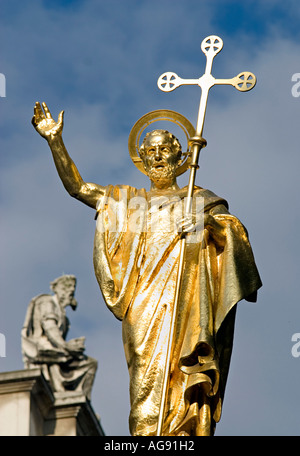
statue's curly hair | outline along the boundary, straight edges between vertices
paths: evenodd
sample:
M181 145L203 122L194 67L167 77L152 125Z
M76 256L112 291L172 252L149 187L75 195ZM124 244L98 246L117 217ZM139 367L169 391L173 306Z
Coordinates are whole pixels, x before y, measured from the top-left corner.
M75 276L73 275L64 275L57 278L50 283L50 288L53 292L58 283L61 282L65 284L72 282L76 284L77 280Z

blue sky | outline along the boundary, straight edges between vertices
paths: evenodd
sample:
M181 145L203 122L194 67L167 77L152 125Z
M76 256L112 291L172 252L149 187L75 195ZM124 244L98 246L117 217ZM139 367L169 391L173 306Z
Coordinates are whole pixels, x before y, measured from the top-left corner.
M77 311L69 314L71 321L71 337L86 335L87 353L98 359L99 366L93 391L93 404L107 435L128 435L128 378L121 339L121 325L105 307L93 273L92 256L94 228L93 211L69 197L59 180L46 142L36 134L30 123L35 101L46 101L54 117L64 108L65 112L64 142L85 180L103 185L125 183L138 187L149 186L146 177L138 172L129 158L127 147L128 136L133 125L146 112L161 108L177 110L195 124L201 91L198 87L181 87L168 94L159 91L155 82L164 71L173 71L183 78L198 78L205 70L205 57L200 48L201 41L210 34L219 35L224 41L223 51L213 60L214 77L229 78L245 70L254 72L258 83L251 92L241 93L230 87L214 87L210 92L204 134L209 146L201 154L197 183L228 199L231 211L247 226L263 285L256 304L240 303L236 325L235 342L222 419L217 428L217 435L299 435L300 392L299 387L300 359L291 355L293 333L300 333L299 282L299 128L300 97L292 97L292 75L300 72L300 4L295 0L243 1L169 0L29 1L3 0L1 10L0 35L1 39L0 72L6 76L6 97L1 98L0 138L1 268L1 304L0 332L6 337L6 357L0 357L0 371L22 369L20 333L28 303L33 296L48 291L50 281L63 273L73 273L78 277L77 296L79 304ZM180 183L185 186L188 176L182 176Z

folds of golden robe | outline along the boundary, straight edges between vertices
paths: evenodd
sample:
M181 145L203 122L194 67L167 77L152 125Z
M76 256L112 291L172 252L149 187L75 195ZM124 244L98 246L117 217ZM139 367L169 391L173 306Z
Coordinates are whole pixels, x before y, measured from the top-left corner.
M131 411L129 421L131 435L155 435L160 405L162 382L166 361L166 351L174 302L180 247L180 239L175 221L180 216L188 189L184 188L165 198L150 198L146 191L126 186L109 186L99 204L94 244L94 263L95 273L107 306L122 323L123 342L129 371ZM221 245L210 236L208 229L201 229L201 216L198 229L187 235L185 264L177 317L170 371L170 380L162 435L213 435L215 423L219 421L232 348L236 304L241 300L256 301L257 291L261 284L246 230L238 219L229 213L227 202L210 192L195 186L194 198L199 204L194 205L194 216L204 211L212 214L225 227L226 239Z

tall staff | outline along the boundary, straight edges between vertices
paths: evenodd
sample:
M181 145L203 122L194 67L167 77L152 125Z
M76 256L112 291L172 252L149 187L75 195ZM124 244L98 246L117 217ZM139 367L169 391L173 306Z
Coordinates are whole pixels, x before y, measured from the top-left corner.
M201 95L195 136L190 138L191 148L191 154L190 173L185 211L185 215L189 217L192 213L192 201L196 174L201 148L206 145L206 141L202 138L209 91L214 85L232 85L238 90L243 92L251 90L256 85L256 77L251 72L242 72L235 77L230 79L215 79L211 73L212 65L214 57L220 52L223 46L223 40L217 36L211 35L204 39L201 44L201 49L206 56L206 64L205 73L198 79L181 79L176 73L168 72L162 74L157 81L158 87L163 91L168 92L172 91L181 85L197 85L201 87ZM179 263L177 277L174 306L172 316L167 348L167 356L163 379L162 392L157 429L157 435L161 437L165 411L166 401L169 385L171 358L173 347L174 334L176 325L177 311L181 288L185 255L186 241L185 235L181 239Z

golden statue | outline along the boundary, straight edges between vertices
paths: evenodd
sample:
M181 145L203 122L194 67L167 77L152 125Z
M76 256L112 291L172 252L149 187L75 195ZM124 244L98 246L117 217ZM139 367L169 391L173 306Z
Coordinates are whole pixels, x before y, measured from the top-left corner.
M194 185L194 176L200 149L206 145L202 133L206 103L202 99L201 118L196 131L186 122L192 152L183 154L179 141L166 130L155 130L147 134L140 145L134 141L140 126L134 127L128 144L133 163L151 179L150 191L129 186L103 186L83 181L62 140L63 111L59 114L58 123L54 121L46 104L36 103L32 123L40 135L46 139L50 147L59 176L69 194L96 210L96 226L94 244L94 262L95 274L107 306L122 323L123 343L130 376L130 396L131 408L129 422L131 435L198 436L213 435L220 417L232 349L236 304L243 299L254 302L261 284L246 230L240 221L229 213L227 202L210 191ZM179 188L176 177L190 167L192 178L187 187ZM239 84L237 80L217 80L206 77L207 82L196 82L204 88L219 83ZM206 75L210 73L212 58L209 50ZM163 115L170 114L177 123L179 114L161 110ZM158 115L154 112L147 115L143 125Z

